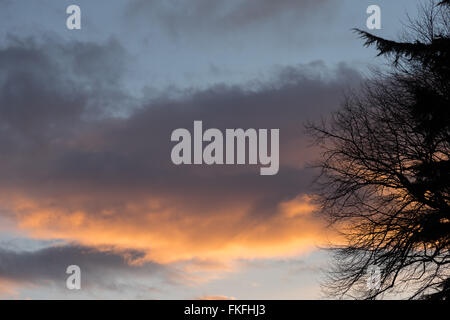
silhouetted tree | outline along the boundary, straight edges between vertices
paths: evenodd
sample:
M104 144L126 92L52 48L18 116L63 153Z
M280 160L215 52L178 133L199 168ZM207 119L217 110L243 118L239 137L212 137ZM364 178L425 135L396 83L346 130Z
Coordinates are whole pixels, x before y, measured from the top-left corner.
M450 0L422 6L420 16L417 21L410 20L410 27L401 42L383 39L361 30L355 30L364 39L367 46L375 45L380 55L388 57L392 67L390 72L378 72L364 85L361 91L347 96L342 109L320 124L309 124L308 128L323 151L322 159L316 166L322 170L317 182L318 200L322 208L321 212L342 235L343 244L331 246L335 261L325 286L328 293L334 296L368 299L382 298L388 294L401 293L411 298L450 299L450 136ZM367 269L373 265L380 268L379 287L367 286Z

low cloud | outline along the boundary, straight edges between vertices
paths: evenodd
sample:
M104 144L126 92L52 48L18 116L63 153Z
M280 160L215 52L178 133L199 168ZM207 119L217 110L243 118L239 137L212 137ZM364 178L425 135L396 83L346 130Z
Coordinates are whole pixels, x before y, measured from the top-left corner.
M146 254L133 250L126 250L122 251L104 247L100 248L89 247L72 244L54 246L32 251L15 251L0 247L0 280L3 290L0 294L14 296L15 288L20 287L30 287L41 286L55 289L61 292L70 293L66 288L66 280L69 275L65 273L69 265L78 265L81 270L82 288L85 292L89 292L93 289L108 290L113 289L117 292L128 288L139 287L139 283L136 279L145 279L151 277L166 278L168 282L171 276L168 268L149 261L140 263L140 259ZM128 279L125 284L117 279Z
M45 261L54 256L58 270L73 258L82 260L91 268L96 261L100 269L109 265L121 268L126 261L121 258L135 255L149 267L159 269L158 265L202 259L215 261L219 264L234 259L267 258L294 255L311 249L326 239L322 222L312 214L315 209L309 196L312 173L304 164L314 156L303 133L303 123L337 108L343 89L349 84L357 84L361 79L357 72L343 64L331 69L321 62L277 69L268 80L255 81L241 86L218 85L204 90L187 90L175 96L168 94L150 100L142 99L136 108L136 100L125 93L120 81L127 55L119 43L73 45L50 41L44 44L17 40L0 49L0 203L2 215L15 222L18 228L37 239L62 239L79 243L81 247L56 247L31 253L0 252L3 257L0 270L4 278L27 281L32 277L51 279L55 271L45 269ZM256 166L174 166L170 159L170 133L177 128L191 128L194 120L202 120L204 126L218 128L280 128L280 168L278 176L261 177ZM118 254L82 248L102 248L112 246Z

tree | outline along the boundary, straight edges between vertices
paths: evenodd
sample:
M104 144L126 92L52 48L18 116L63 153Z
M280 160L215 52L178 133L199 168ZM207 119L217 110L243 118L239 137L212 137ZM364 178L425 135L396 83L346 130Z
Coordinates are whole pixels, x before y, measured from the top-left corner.
M450 72L450 0L438 3L434 2L421 7L421 14L417 21L412 20L404 41L399 42L383 39L361 30L355 30L365 41L366 46L375 45L381 56L386 56L392 69L387 72L377 72L365 83L360 91L349 94L344 101L342 109L320 124L308 124L307 128L322 150L322 159L315 165L321 170L317 182L317 199L321 208L321 213L340 233L344 241L330 247L336 263L329 272L325 288L332 296L368 299L382 298L389 294L401 293L410 298L449 299L450 293ZM374 265L380 269L379 287L367 286L367 270Z

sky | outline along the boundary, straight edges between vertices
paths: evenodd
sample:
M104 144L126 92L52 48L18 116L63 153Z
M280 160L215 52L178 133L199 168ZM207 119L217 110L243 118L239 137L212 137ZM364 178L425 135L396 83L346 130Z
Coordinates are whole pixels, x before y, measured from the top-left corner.
M320 286L330 260L325 247L339 238L322 220L314 201L313 178L317 173L308 165L321 155L304 132L306 121L318 121L339 108L345 92L360 85L370 74L371 68L385 68L385 61L377 56L373 48L366 48L351 28L366 29L367 7L375 3L381 7L382 30L372 30L377 35L394 39L400 36L407 13L414 17L419 0L378 1L334 0L166 0L114 0L56 1L0 0L0 299L324 299ZM201 120L207 128L280 128L280 170L275 176L261 176L257 167L248 165L222 166L175 166L171 160L171 132L178 128L192 129L194 120ZM66 267L77 264L81 270L81 290L67 290ZM71 3L81 7L81 30L68 30L66 9Z

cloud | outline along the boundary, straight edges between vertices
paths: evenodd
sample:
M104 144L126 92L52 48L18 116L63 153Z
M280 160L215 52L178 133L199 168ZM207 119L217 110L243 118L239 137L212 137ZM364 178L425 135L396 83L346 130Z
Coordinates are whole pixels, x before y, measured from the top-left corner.
M224 2L203 0L183 1L160 1L134 0L127 4L125 11L125 17L129 23L133 24L142 19L158 24L166 31L175 36L183 36L195 34L209 34L213 39L225 34L232 34L236 37L238 33L264 28L281 33L286 36L291 32L293 23L298 27L311 29L308 23L317 22L317 18L327 18L328 22L333 18L333 14L337 8L337 3L329 0L281 0L277 1L267 0L233 0Z
M16 294L15 288L32 287L40 286L53 288L62 292L69 292L66 288L66 280L68 276L65 271L69 265L78 265L81 270L81 285L84 292L94 289L119 291L139 287L139 280L154 277L170 279L171 275L168 268L149 261L143 262L139 261L145 254L134 250L126 250L122 251L107 247L99 248L89 247L72 244L66 244L48 247L32 251L16 251L0 247L0 281L4 289L2 294L10 297ZM150 291L151 287L141 288Z
M325 239L322 222L313 215L314 207L309 196L312 172L304 165L312 156L303 133L302 123L308 119L315 119L338 106L343 87L361 80L357 72L343 64L331 69L321 62L290 67L278 67L267 80L259 80L240 86L217 85L203 90L188 90L139 101L139 107L131 108L131 101L136 101L124 92L120 79L126 63L126 51L114 40L104 44L83 44L79 47L74 44L16 40L0 50L0 204L4 216L16 222L18 228L35 238L72 240L86 247L114 246L117 250L139 252L142 260L162 264L202 259L223 263L235 259L267 258L293 255L309 250ZM177 128L191 128L193 120L203 120L204 126L219 128L280 128L280 151L281 167L278 176L261 177L256 166L174 166L170 159L170 133ZM37 253L14 256L10 251L2 253L26 264L31 257L43 262L45 254L56 253L81 257L78 248L54 249ZM14 273L6 272L16 264L12 262L4 267L4 274L14 278ZM94 252L99 262L107 257Z

